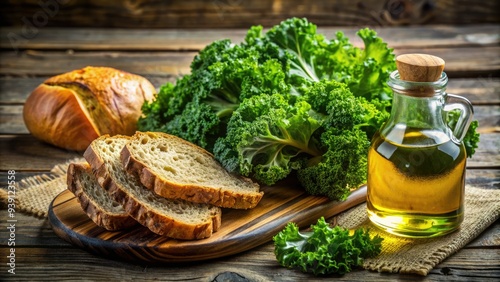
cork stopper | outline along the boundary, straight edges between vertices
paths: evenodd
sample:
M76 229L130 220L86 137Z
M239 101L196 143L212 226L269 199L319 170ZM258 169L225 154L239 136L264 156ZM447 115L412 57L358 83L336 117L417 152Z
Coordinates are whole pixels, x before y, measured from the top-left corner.
M438 57L426 54L406 54L400 55L396 58L396 63L399 74L401 80L415 82L434 82L440 79L443 71L445 63L444 60ZM434 96L434 91L432 87L421 86L414 89L408 89L406 95L425 97Z
M400 77L403 80L417 82L433 82L438 80L441 76L445 64L444 60L438 57L430 55L424 54L406 54L396 57L396 63Z

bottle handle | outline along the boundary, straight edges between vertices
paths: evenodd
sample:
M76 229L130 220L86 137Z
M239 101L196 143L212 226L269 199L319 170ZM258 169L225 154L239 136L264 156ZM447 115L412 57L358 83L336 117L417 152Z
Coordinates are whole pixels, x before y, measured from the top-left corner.
M451 137L454 142L458 143L462 142L473 119L473 113L474 115L473 107L469 100L463 97L456 95L451 94L447 94L444 108L443 108L445 112L448 112L456 110L460 110L460 116L454 128L452 128L453 133Z

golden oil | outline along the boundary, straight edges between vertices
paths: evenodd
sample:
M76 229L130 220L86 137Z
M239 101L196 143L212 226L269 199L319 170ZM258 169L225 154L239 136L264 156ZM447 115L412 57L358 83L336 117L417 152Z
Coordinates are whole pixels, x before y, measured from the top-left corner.
M374 137L368 156L368 182L367 207L370 220L375 224L389 232L400 236L411 237L430 237L442 235L457 229L463 220L463 210L465 175L466 155L463 144L458 145L452 141L443 132L428 130L406 128L399 139L397 144L388 140L379 134Z
M368 155L367 210L370 220L377 226L399 236L412 237L430 237L443 235L457 229L464 219L464 194L466 159L466 153L463 141L473 117L473 106L467 99L445 92L448 79L444 70L444 60L435 56L423 54L402 54L395 59L398 70L392 72L387 84L393 91L392 104L390 117L373 138ZM457 111L461 114L452 129L446 121L450 111Z

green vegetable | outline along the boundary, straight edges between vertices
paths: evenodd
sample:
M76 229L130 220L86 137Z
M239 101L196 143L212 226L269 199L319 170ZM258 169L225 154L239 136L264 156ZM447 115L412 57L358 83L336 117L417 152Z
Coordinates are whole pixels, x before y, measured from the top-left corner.
M378 116L386 116L364 99L355 97L343 83L323 80L315 84L300 98L279 94L254 96L243 101L233 114L227 125L227 135L217 140L214 149L215 154L226 169L238 172L246 176L252 176L263 184L271 185L288 176L293 170L297 170L297 178L308 193L315 195L324 195L332 199L346 199L351 188L355 188L366 181L366 172L367 152L370 142L366 132L360 128L372 128L373 133L385 119Z
M330 128L321 135L321 143L328 147L325 153L320 156L308 159L305 166L297 171L297 178L306 191L312 195L323 195L333 199L345 200L349 194L350 189L354 189L366 181L367 153L370 143L366 137L366 133L358 129L348 130L341 130L334 128Z
M369 230L359 229L355 230L353 234L349 236L349 230L336 226L332 229L322 216L315 225L311 225L312 232L299 232L298 226L293 223L288 223L285 229L272 238L275 245L275 254L278 262L283 266L289 268L296 268L304 272L316 275L322 275L335 274L342 275L363 264L363 259L377 256L381 250L381 242L384 240L378 235L370 239Z
M292 104L281 94L267 95L263 94L246 99L234 113L227 126L227 135L218 139L214 148L214 152L223 166L230 171L236 171L246 176L252 175L259 181L268 185L273 184L289 175L292 170L300 167L298 161L303 154L317 156L323 153L315 145L310 136L322 125L310 115L311 106L303 100Z
M467 155L470 159L475 152L475 150L478 146L480 134L476 132L478 125L478 120L473 120L470 125L463 140ZM451 111L447 113L448 126L453 129L457 122L460 117L460 113L457 109L456 111Z
M217 138L226 134L225 127L233 111L238 108L241 101L254 95L280 93L289 93L289 87L285 80L285 75L278 61L269 59L259 64L261 55L257 50L233 44L227 39L210 44L197 55L191 64L191 73L178 80L175 86L170 83L162 85L155 101L143 105L142 110L145 117L138 120L138 128L143 131L161 131L176 135L201 146L211 151Z
M387 100L393 95L386 83L391 71L395 69L394 56L391 49L376 34L373 30L366 28L361 30L357 33L366 45L363 50L352 45L342 32L337 32L336 38L328 40L321 34L316 33L316 26L305 19L291 18L272 28L266 33L262 35L262 27L253 27L246 37L245 43L247 47L252 47L280 61L286 67L285 71L293 93L301 94L311 85L322 80L333 80L345 83L356 96L363 96L369 100L376 98Z
M291 18L263 33L263 27L257 26L250 28L243 43L235 44L227 40L215 41L200 51L191 64L191 73L179 79L175 84L167 83L161 87L156 99L143 105L143 117L137 122L140 131L161 131L176 135L200 146L213 153L215 157L228 171L252 177L263 184L271 185L295 172L301 185L311 194L327 196L334 200L344 200L351 189L360 185L366 181L366 162L368 146L372 137L389 116L391 106L392 92L386 83L391 72L396 68L393 50L372 30L365 28L356 33L364 43L364 48L354 47L343 33L338 32L334 38L329 40L316 32L316 26L305 19ZM471 154L479 141L477 136L472 135L465 143Z

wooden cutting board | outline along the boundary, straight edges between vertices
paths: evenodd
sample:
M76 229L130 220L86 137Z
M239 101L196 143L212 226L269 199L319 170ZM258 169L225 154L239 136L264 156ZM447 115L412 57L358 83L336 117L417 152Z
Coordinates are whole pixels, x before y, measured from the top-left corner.
M294 222L300 227L308 227L316 222L321 216L328 218L359 204L366 200L366 186L361 187L351 193L347 200L343 202L330 201L326 198L307 195L302 189L283 185L262 188L265 194L258 206L249 210L241 210L223 209L221 228L209 238L200 240L190 241L175 240L157 235L151 232L146 228L139 225L127 230L111 232L94 224L83 211L74 195L69 191L64 191L55 198L49 208L49 221L55 233L63 239L94 254L121 260L156 262L180 262L204 260L226 256L245 251L270 241L289 222Z

